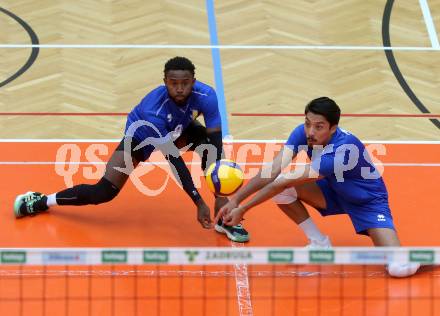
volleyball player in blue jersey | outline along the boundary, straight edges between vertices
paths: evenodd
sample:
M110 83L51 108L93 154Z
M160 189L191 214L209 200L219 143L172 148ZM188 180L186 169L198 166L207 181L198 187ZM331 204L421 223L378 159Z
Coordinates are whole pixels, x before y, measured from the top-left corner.
M116 197L126 182L131 172L139 163L148 159L154 150L160 150L164 155L170 164L171 168L187 194L191 197L197 209L197 219L204 228L211 228L210 210L195 187L189 171L179 153L179 148L197 151L202 157L202 170L222 157L222 139L221 122L215 90L209 86L195 79L195 67L191 61L184 57L175 57L166 62L164 70L164 85L152 90L128 115L124 137L112 155L106 167L105 175L94 185L81 184L47 196L37 192L29 192L17 197L14 204L14 212L16 217L37 214L55 205L78 205L99 204L107 202ZM248 233L241 225L228 226L216 222L216 230L226 234L232 240L241 242L249 240ZM228 200L223 197L215 197L215 214ZM206 127L202 125L195 119L199 114L203 115Z
M298 126L293 130L285 145L269 167L260 171L248 184L240 189L220 211L218 215L227 225L236 225L241 221L244 214L253 207L272 197L275 202L288 217L298 224L310 241L308 248L331 248L329 237L322 234L315 224L304 206L303 202L317 209L323 216L339 214L348 214L357 233L368 235L376 246L401 246L395 229L388 201L388 194L383 179L371 161L370 157L364 146L357 137L339 128L340 108L331 98L321 97L310 102L305 109L305 123ZM312 162L305 165L302 172L298 172L301 167L297 167L294 172L280 173L301 151L305 151ZM390 274L396 276L405 276L415 273L418 268L418 264L402 265L395 263L388 265ZM241 205L239 204L254 193L256 193L251 199Z

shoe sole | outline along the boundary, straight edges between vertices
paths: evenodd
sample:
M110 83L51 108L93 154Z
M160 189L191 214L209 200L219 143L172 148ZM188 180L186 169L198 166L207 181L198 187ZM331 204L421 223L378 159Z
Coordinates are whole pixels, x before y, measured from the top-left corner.
M320 250L331 249L333 247L329 238L327 236L326 240L327 239L325 244L318 245L316 244L312 245L311 243L304 247L307 249L312 250Z
M21 200L23 197L31 193L33 193L33 191L29 191L25 193L17 196L14 202L14 214L16 218L20 218L26 216L19 212L19 208Z
M19 218L24 216L19 211L19 205L20 207L21 200L25 195L29 193L28 191L27 193L23 194L17 196L14 202L14 214L16 218Z
M229 231L225 229L221 226L217 224L214 227L215 231L222 234L226 234L229 239L235 242L245 242L249 241L249 237L242 237L242 238L232 235Z

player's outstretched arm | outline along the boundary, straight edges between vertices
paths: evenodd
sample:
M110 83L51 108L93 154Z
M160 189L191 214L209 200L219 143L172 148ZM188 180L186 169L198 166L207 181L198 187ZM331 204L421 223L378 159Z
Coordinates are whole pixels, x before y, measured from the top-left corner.
M197 208L197 219L203 228L210 229L212 222L210 216L210 210L199 193L195 187L190 173L183 160L181 156L177 157L171 155L165 157L174 168L171 168L176 179L182 186L185 191L188 195L193 201Z
M312 172L311 171L310 165L306 165L299 175L295 173L288 173L274 180L273 182L269 183L260 190L247 202L240 206L238 206L227 213L223 213L223 219L226 225L237 225L242 219L245 213L255 206L260 204L269 199L280 193L287 188L298 185L308 182L316 181L318 177L316 173Z
M280 174L281 170L287 166L296 156L296 153L291 149L285 146L278 154L274 159L272 163L265 166L259 171L257 175L252 178L247 184L240 189L235 194L226 205L222 207L220 211L217 215L218 218L227 214L235 208L245 199L265 186L270 183Z

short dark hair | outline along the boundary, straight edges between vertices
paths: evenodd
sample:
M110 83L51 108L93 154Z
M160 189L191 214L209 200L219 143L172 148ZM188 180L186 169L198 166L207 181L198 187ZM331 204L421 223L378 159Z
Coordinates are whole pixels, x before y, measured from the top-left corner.
M330 124L330 126L337 125L339 122L341 110L334 100L327 97L319 97L309 102L305 108L305 114L310 112L324 116Z
M187 58L178 56L175 57L170 59L165 63L164 72L165 77L167 73L167 72L171 70L183 70L190 71L194 77L195 71L195 67L193 63Z

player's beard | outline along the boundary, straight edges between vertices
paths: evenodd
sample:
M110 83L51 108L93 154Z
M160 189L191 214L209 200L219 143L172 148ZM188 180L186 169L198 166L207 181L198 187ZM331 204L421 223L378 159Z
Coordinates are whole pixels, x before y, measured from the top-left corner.
M307 139L307 144L309 147L313 147L313 145L317 144L317 140L315 138L309 137Z

